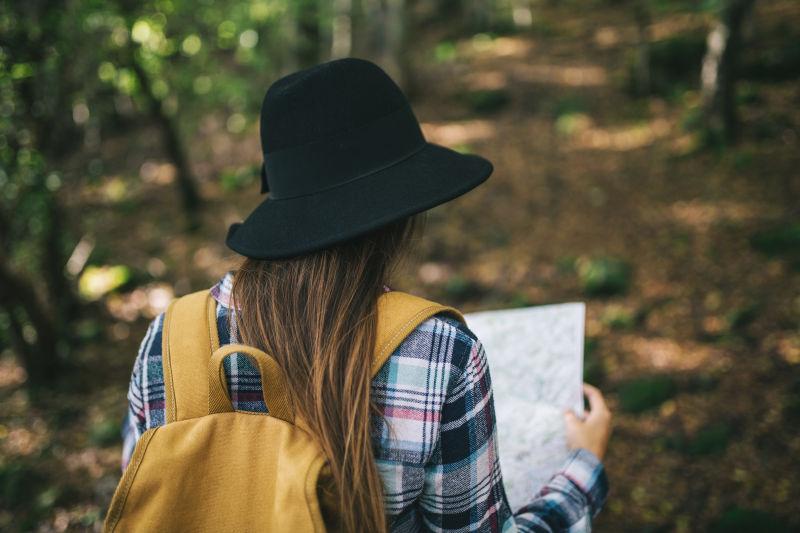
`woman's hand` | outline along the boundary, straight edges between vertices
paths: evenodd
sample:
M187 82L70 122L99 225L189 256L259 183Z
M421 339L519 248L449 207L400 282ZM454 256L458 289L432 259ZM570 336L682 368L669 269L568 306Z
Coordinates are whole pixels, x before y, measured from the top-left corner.
M571 449L584 448L590 451L602 461L604 457L611 431L611 414L599 389L584 382L583 391L589 403L589 410L584 420L579 419L572 411L566 411L565 416L567 442Z

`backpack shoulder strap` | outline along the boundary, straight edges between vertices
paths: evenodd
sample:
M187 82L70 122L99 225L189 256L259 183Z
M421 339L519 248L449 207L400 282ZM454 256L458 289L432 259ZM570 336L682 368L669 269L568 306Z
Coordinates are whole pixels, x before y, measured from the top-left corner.
M162 334L162 361L164 372L165 418L167 423L203 416L209 413L209 384L208 369L211 356L219 347L216 317L216 303L207 289L184 296L173 301L166 312ZM378 302L377 340L372 365L372 375L376 374L399 345L417 326L435 314L445 312L464 323L464 317L457 309L399 291L391 291L380 295Z
M208 415L209 380L208 375L209 362L212 354L219 346L216 316L216 303L208 290L202 290L174 300L167 310L162 331L162 361L164 377L165 423Z
M400 291L391 291L381 294L378 303L378 325L376 349L373 357L372 370L373 377L379 371L389 357L405 338L420 324L437 313L446 312L461 322L465 323L464 317L457 309Z

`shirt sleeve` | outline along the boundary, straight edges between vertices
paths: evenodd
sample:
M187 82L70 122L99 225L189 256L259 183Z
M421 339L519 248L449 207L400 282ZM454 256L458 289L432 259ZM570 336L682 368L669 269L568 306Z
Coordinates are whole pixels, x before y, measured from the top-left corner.
M164 315L160 314L151 322L140 345L133 367L127 395L128 407L122 426L122 434L123 444L121 465L123 472L129 462L139 438L148 429L154 425L150 423L156 419L151 414L154 404L149 384L152 385L153 377L160 379L160 371L157 376L152 376L149 367L152 359L156 358L160 366L161 338L161 331Z
M419 500L426 529L433 531L475 531L490 532L499 531L540 532L589 530L591 519L599 511L605 500L608 488L607 480L602 463L589 451L583 449L573 450L562 467L528 504L515 511L510 508L505 495L499 461L491 380L485 352L479 340L465 326L460 325L474 341L459 366L464 370L452 377L442 411L439 441L430 462L426 465L424 490Z

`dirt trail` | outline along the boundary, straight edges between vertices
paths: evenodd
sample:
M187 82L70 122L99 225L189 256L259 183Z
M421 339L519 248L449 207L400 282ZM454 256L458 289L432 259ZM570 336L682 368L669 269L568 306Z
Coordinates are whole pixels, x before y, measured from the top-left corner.
M495 163L496 172L484 188L434 213L428 234L427 257L478 286L465 296L464 308L491 307L515 302L540 303L585 298L569 265L573 258L616 257L632 267L632 284L624 295L589 300L587 329L595 349L591 357L602 370L595 379L606 389L617 412L614 439L607 462L613 486L607 509L598 521L597 531L698 531L723 518L760 516L754 509L785 518L786 502L797 500L798 471L790 463L800 448L788 405L797 393L800 301L800 273L787 261L754 251L752 236L765 229L797 222L798 194L797 87L790 84L760 85L761 104L743 109L746 132L741 146L722 154L690 152L691 138L682 127L685 106L657 98L633 100L622 90L626 54L636 39L632 17L606 9L577 15L554 9L542 17L555 28L549 33L457 42L458 57L450 63L430 65L419 73L417 110L430 140L483 154ZM651 390L665 384L664 400L638 414L624 412L622 405L637 383ZM752 132L761 116L786 111L793 127L777 139L761 139ZM464 95L478 91L496 91L509 101L493 113L475 115ZM685 31L703 21L678 16L660 21L659 31ZM757 24L776 24L775 12L768 8L758 13Z

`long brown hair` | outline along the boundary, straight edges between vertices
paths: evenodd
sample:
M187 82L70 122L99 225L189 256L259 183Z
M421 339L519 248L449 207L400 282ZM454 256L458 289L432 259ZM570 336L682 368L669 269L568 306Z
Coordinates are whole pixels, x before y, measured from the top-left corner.
M418 215L385 226L366 235L333 247L294 258L279 260L245 260L234 276L233 296L237 311L236 322L242 342L258 347L274 357L286 374L288 391L298 416L307 424L328 459L337 501L337 514L342 530L386 532L387 526L384 510L382 484L374 459L371 441L371 416L375 408L370 397L371 363L377 332L377 300L422 223Z

